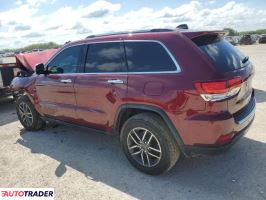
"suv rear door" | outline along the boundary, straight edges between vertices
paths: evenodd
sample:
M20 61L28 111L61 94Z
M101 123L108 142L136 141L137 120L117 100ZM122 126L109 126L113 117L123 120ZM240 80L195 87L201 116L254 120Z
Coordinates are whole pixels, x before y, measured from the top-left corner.
M76 46L68 47L60 52L49 62L47 66L49 74L45 75L39 75L36 80L36 88L38 97L39 97L41 109L44 114L64 121L71 121L76 118L75 108L76 106L76 101L75 97L74 84L76 76L76 72L78 72L81 60L81 56L83 52L85 45L78 45Z
M124 40L127 61L128 69L128 103L138 103L150 105L155 105L163 109L170 110L174 110L178 109L178 103L175 99L175 94L179 95L178 94L176 84L180 84L181 80L177 74L182 71L174 57L167 47L164 45L163 41L151 40Z
M75 82L74 88L75 88L77 103L77 116L79 119L79 124L91 127L100 130L107 131L111 131L116 112L119 107L126 98L127 94L127 71L125 63L123 45L122 47L122 42L119 41L115 42L102 42L89 44L87 48L87 53L83 73L78 76Z

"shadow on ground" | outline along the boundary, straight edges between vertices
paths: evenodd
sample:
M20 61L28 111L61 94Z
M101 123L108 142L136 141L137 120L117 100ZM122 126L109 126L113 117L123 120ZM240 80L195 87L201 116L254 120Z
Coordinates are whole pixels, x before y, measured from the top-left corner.
M255 95L257 103L261 103L266 102L266 91L258 89L255 89Z
M15 104L13 98L1 98L0 101L0 114L1 112L0 121L0 126L13 122L18 120L15 109Z
M34 133L21 130L21 138L16 142L30 149L32 153L45 155L57 160L60 164L54 171L55 176L59 178L63 176L67 171L68 166L84 174L85 177L96 182L101 182L109 186L117 189L139 199L266 199L266 144L261 142L246 138L242 138L236 145L225 154L211 157L201 157L186 159L177 165L170 173L159 176L149 176L141 173L134 169L127 161L121 150L118 139L115 137L92 133L88 133L84 130L77 130L73 128L61 126Z

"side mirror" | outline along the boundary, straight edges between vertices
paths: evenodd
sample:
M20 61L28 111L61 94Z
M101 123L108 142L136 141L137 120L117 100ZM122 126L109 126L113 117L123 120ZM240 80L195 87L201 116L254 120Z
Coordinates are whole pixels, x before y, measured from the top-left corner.
M45 74L45 69L43 68L45 68L43 63L39 63L41 64L37 64L35 67L35 70L37 75L44 74Z

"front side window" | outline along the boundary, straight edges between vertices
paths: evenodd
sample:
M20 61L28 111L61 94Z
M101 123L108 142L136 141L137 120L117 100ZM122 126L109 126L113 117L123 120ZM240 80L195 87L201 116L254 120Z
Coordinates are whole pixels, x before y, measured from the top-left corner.
M79 45L77 46L69 47L58 54L47 66L50 73L60 74L65 73L76 73L78 69L80 56L84 47L83 45Z
M176 71L177 69L175 64L171 58L170 56L162 45L156 42L148 42L142 41L144 42L125 42L126 55L128 64L128 68L129 72L155 72L172 71Z
M119 42L112 42L108 43L100 43L90 44L89 47L86 61L85 70L86 73L108 73L121 72L125 72L126 68L123 64L123 56Z

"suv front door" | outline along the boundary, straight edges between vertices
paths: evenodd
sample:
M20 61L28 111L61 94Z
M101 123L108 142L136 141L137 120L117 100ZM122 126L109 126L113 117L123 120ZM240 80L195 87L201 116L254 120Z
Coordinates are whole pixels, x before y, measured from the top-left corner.
M76 118L76 114L75 110L76 104L74 86L76 76L76 72L78 72L81 61L81 56L84 49L84 45L79 45L66 48L56 55L47 65L47 69L50 74L44 75L39 75L36 81L36 87L38 98L39 96L41 111L46 115L60 120L67 121L71 121Z
M88 45L87 55L83 74L77 77L74 86L76 92L77 106L77 116L81 125L88 126L100 130L107 131L111 131L116 112L118 108L126 98L127 90L127 71L125 63L123 43L119 42L115 42L93 43Z

